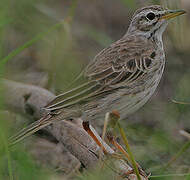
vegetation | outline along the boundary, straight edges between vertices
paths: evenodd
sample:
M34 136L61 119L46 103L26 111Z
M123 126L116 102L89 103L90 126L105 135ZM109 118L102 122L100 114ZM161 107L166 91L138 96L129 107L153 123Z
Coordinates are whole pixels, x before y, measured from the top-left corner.
M65 0L49 1L21 0L19 1L1 0L0 5L0 77L30 84L34 84L48 89L57 94L69 88L71 80L76 84L80 84L80 81L74 81L78 75L90 60L103 48L124 34L129 23L132 14L136 8L150 4L156 4L161 3L169 8L185 8L190 12L190 3L185 1L173 0L162 1L126 0L106 0L102 1L82 0ZM151 173L150 179L163 180L190 180L190 139L181 135L178 131L183 130L190 133L189 109L190 85L189 81L190 77L189 62L190 37L186 35L190 30L190 25L186 17L179 17L177 22L171 23L164 37L167 61L167 65L164 76L157 91L154 96L144 107L121 124L128 138L131 150L137 162L149 173ZM33 139L29 138L25 143L18 144L12 149L8 149L7 138L21 127L23 127L23 116L7 111L3 101L3 88L0 84L0 175L0 179L16 179L20 180L47 179L61 179L65 178L82 179L112 179L113 170L106 165L93 171L77 172L68 177L59 165L54 162L49 162L49 164L44 164L41 159L35 160L40 156L35 156L36 153L31 152ZM43 137L43 133L39 133L38 136Z

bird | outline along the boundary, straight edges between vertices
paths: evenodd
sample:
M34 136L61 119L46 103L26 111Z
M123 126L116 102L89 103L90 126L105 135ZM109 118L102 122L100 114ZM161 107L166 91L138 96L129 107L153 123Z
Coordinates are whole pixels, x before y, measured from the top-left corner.
M159 5L151 5L137 10L132 17L130 24L127 31L122 38L113 43L98 53L94 58L87 66L82 73L82 77L86 80L84 83L76 87L57 96L43 108L47 113L43 117L27 127L23 129L9 139L12 145L20 141L26 137L47 126L57 121L70 119L82 116L83 113L86 121L98 121L105 116L106 112L110 112L115 109L119 112L121 119L124 119L139 109L148 101L155 91L159 83L163 73L165 65L165 55L162 38L163 33L167 26L170 19L186 13L184 10L170 10Z

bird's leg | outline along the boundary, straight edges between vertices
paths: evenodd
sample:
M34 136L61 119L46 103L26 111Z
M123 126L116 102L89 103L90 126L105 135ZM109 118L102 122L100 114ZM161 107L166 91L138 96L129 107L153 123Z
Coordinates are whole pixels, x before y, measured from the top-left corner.
M131 158L124 148L119 144L113 136L110 135L112 134L107 134L107 137L110 143L125 156L128 161L130 162L132 161ZM138 167L139 173L145 177L146 177L146 174L141 167L137 162L135 162L137 167ZM134 171L133 169L131 172L127 172L124 174L125 176L130 174L135 172Z
M87 122L83 122L83 127L85 130L92 138L96 143L102 150L105 155L110 155L114 157L114 158L118 158L119 157L119 159L123 159L122 158L117 155L114 150L109 147L101 138L100 136L96 134L96 133L92 127L93 126L90 126L89 122L85 121ZM132 169L130 170L129 170L124 173L119 174L123 177L124 175L125 177L129 175L134 173L134 170Z
M85 121L81 124L83 124L83 127L88 134L89 134L99 147L103 150L104 154L108 154L108 152L106 148L105 149L104 144L102 140L100 140L100 137L96 136L98 135L94 133L90 126L89 122L87 121Z
M131 162L131 159L129 155L124 149L116 140L113 136L112 137L110 133L108 133L107 136L107 138L112 145L124 155L129 162Z
M100 137L89 123L90 122L83 122L83 127L86 131L92 138L96 143L102 150L104 154L108 155L112 155L114 157L119 157L119 159L123 159L123 158L118 156L115 151L108 146L101 137ZM104 124L104 129L105 132L103 134L105 133L107 138L111 144L125 156L129 163L130 162L132 165L132 161L130 156L125 150L115 139L111 134L112 133L107 133L106 134L106 129L107 125ZM135 162L138 170L141 176L147 177L145 172L142 169L139 164ZM122 174L122 176L126 176L134 173L135 169L126 172ZM107 114L106 119L109 119L109 116L112 115L111 113L109 114Z
M112 136L108 135L108 138L111 143L127 158L132 165L136 174L139 180L140 177L140 174L144 176L145 177L146 177L146 173L144 172L140 166L135 160L131 150L130 151L130 146L129 144L126 136L124 130L120 124L119 119L120 119L120 115L118 111L115 110L110 113L110 118L113 122L111 123L114 123L115 125L113 126L116 126L117 124L120 133L125 145L128 152L128 154L126 151ZM115 123L114 122L115 121Z

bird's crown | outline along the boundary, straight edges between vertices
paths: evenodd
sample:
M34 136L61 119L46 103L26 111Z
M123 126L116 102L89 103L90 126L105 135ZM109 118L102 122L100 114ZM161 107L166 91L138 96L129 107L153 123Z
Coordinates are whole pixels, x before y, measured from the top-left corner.
M185 13L185 11L183 10L170 10L166 8L164 8L158 5L152 5L154 6L149 6L139 9L134 13L130 26L128 30L128 33L135 33L139 34L140 33L143 35L149 36L154 34L158 31L160 35L164 31L167 25L168 19L178 16Z

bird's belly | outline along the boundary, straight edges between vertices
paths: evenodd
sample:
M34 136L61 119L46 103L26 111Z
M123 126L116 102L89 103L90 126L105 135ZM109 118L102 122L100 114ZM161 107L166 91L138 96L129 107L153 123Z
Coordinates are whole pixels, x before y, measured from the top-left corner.
M107 111L117 110L120 114L122 120L123 119L127 117L127 116L133 113L143 106L150 98L152 96L156 89L159 83L161 76L155 76L155 80L153 77L149 82L146 82L146 86L142 85L142 87L138 87L132 91L128 93L128 90L123 89L118 92L114 95L112 95L112 102L106 105L107 104L103 104L102 108L104 105L107 106ZM107 102L106 100L105 102Z
M120 101L117 102L120 104L114 104L113 109L115 109L119 111L122 120L123 119L127 117L127 116L136 111L140 108L148 101L155 91L160 81L162 74L159 74L159 76L155 76L148 82L146 82L146 85L141 87L145 87L143 89L139 88L139 92L138 90L134 93L126 95L121 96Z
M108 112L113 112L111 111L116 110L120 113L121 119L123 119L127 117L127 116L136 111L145 104L152 95L154 92L156 88L154 85L153 87L149 88L144 91L140 91L134 94L126 94L125 90L123 88L123 90L106 97L100 101L98 101L98 106L97 104L96 108L90 109L87 111L86 111L88 118L88 120L95 120L97 123L97 119L100 123L103 122L105 115Z
M153 77L151 79L147 80L145 84L143 84L140 86L133 88L130 89L126 87L106 96L105 97L93 102L93 108L89 108L89 103L87 108L85 108L85 111L87 115L89 120L104 120L105 114L114 110L116 110L120 113L121 119L125 118L132 113L133 113L143 106L150 98L156 89L158 85L161 78L162 73L159 73L159 75L157 74Z
M140 108L149 100L156 88L150 88L152 89L148 89L145 91L139 92L135 94L133 94L129 96L123 96L125 97L121 98L120 105L117 110L119 111L121 118L122 119L126 118L129 115L135 112Z

